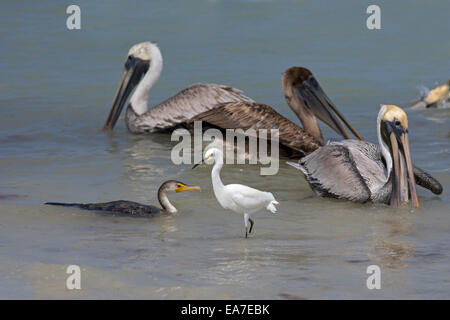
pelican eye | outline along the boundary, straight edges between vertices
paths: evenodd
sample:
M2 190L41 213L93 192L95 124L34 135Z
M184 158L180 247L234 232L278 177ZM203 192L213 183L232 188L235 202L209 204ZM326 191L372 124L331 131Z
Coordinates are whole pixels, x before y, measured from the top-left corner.
M133 55L129 55L127 58L127 59L124 65L126 69L129 69L131 67L134 56Z
M311 75L310 75L307 80L308 81L311 83L314 88L320 87L319 86L319 85L316 79Z
M181 188L182 186L183 185L179 184L178 183L177 188Z

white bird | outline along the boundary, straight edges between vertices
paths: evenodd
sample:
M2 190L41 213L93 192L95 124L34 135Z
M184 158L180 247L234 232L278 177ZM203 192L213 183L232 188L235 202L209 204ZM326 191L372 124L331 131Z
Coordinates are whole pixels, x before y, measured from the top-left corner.
M254 221L250 217L251 214L265 208L274 214L278 209L274 206L280 203L275 200L273 193L261 191L241 184L234 184L224 185L221 180L220 176L220 172L224 164L222 151L216 148L211 148L206 152L204 157L200 163L194 165L192 169L193 169L208 159L213 159L215 162L211 174L214 193L220 205L224 208L244 216L245 229L246 231L245 236L247 239L249 233L253 230Z

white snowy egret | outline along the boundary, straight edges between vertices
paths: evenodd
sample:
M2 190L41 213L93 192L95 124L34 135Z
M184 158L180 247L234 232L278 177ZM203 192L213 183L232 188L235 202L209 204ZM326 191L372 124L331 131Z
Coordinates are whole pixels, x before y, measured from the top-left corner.
M245 236L247 239L249 233L251 233L253 228L254 222L250 217L251 214L265 208L270 212L275 213L277 209L275 205L280 204L275 199L272 193L262 191L240 184L234 184L224 185L221 180L220 176L220 172L224 164L222 151L216 148L211 148L206 152L204 157L200 163L194 165L192 169L193 169L208 159L213 159L215 163L211 174L214 193L220 205L224 208L244 216L245 229L246 231Z

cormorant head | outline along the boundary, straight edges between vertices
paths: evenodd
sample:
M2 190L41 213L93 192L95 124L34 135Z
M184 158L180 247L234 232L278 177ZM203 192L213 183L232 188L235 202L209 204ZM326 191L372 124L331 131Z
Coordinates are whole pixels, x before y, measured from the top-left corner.
M178 193L186 191L195 190L200 190L200 186L191 186L179 181L173 180L170 180L166 181L161 185L160 190L165 192L168 193Z

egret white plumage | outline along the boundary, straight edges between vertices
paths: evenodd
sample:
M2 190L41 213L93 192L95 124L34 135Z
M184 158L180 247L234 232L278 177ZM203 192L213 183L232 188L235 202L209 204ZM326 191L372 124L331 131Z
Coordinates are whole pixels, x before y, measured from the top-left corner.
M194 165L192 169L193 169L208 159L213 159L215 162L211 174L214 193L220 205L224 208L244 216L245 229L246 231L245 236L248 237L248 233L251 233L253 228L254 222L251 218L251 214L264 208L273 213L277 211L275 205L280 204L275 199L272 193L258 190L241 184L234 184L224 185L221 180L220 176L220 172L224 164L222 151L216 148L210 148L205 154L203 160L199 163Z

